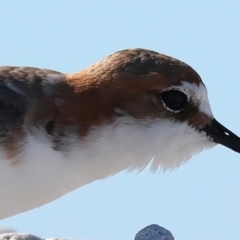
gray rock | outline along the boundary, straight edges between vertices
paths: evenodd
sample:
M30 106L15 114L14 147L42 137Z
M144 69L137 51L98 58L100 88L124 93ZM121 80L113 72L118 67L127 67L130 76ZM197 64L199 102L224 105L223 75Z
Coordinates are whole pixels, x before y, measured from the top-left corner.
M0 235L0 240L43 240L43 239L30 234L20 233L3 233L1 234Z
M138 232L135 237L134 240L174 240L174 238L170 231L166 229L155 224L146 227ZM50 238L44 239L30 234L22 233L10 232L10 230L5 230L1 229L0 232L0 240L71 240L69 239Z
M139 231L136 235L134 240L174 240L174 238L171 232L166 229L155 224L151 225L150 225Z

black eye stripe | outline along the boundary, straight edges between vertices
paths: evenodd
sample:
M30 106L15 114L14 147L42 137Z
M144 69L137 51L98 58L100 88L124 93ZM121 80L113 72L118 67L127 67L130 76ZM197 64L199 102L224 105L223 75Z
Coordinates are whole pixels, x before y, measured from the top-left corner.
M169 111L177 113L182 111L188 100L188 96L183 92L179 90L173 89L172 90L162 91L164 92L160 93L161 100L163 104L164 107Z

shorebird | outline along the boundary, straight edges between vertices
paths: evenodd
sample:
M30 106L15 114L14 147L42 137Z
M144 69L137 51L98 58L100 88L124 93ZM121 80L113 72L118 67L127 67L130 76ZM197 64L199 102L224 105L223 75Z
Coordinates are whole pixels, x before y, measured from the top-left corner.
M142 49L129 49L114 53L89 67L79 72L72 74L63 74L56 71L27 67L18 67L6 66L0 68L0 219L4 218L38 207L90 182L108 177L124 170L135 170L140 171L150 163L152 171L173 169L184 163L195 154L212 147L219 143L235 151L240 153L240 139L230 131L220 124L213 116L209 102L206 88L197 72L188 65L174 58L153 51Z

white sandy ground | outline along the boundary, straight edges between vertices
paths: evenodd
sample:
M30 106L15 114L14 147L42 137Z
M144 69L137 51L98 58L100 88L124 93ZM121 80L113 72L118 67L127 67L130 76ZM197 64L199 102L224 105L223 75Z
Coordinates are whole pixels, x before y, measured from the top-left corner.
M158 225L154 224L153 224L144 228L137 233L134 239L135 240L174 240L174 238L171 232L164 228ZM0 229L0 240L74 240L72 239L64 239L58 238L52 237L54 238L48 238L44 239L30 234L13 232L12 231L11 229Z

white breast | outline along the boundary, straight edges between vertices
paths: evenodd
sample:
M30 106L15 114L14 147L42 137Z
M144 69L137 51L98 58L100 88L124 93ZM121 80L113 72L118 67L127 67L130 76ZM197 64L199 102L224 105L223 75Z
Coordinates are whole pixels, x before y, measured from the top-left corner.
M67 152L54 151L50 146L50 142L40 134L35 137L29 135L25 150L13 159L7 161L3 155L0 159L0 189L1 193L0 204L0 219L8 217L40 206L54 200L75 189L96 180L104 178L126 169L130 170L135 169L142 170L152 159L151 166L152 171L171 169L175 168L182 164L194 154L203 150L203 149L213 147L215 144L207 140L206 136L196 131L185 123L174 123L170 121L162 120L147 123L130 120L127 117L119 119L115 122L93 130L90 136L84 139L79 139L71 135L72 143L71 151Z

